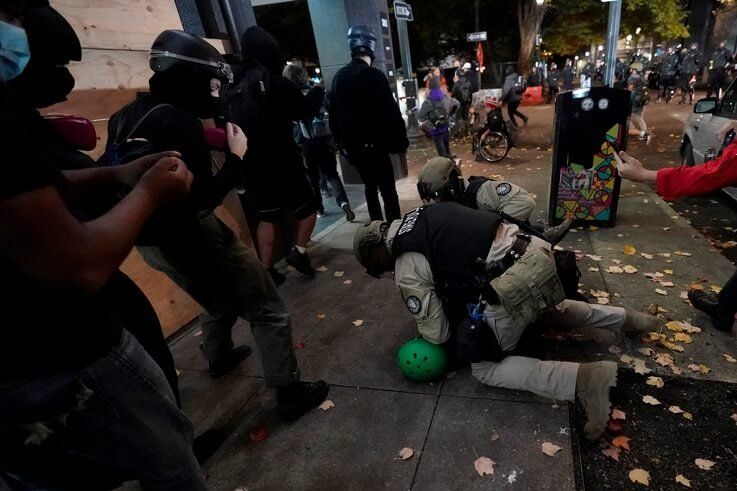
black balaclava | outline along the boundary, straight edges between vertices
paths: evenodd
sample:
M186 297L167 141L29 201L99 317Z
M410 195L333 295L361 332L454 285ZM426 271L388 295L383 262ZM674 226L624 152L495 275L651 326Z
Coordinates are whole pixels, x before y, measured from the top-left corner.
M162 101L190 112L197 117L205 119L214 117L214 110L210 87L210 80L214 78L212 74L203 70L198 70L185 65L176 65L163 72L157 72L150 78L149 83L151 94Z
M262 28L258 26L252 26L245 31L242 37L242 49L245 56L259 62L271 72L280 75L283 67L282 56L278 43L272 35Z

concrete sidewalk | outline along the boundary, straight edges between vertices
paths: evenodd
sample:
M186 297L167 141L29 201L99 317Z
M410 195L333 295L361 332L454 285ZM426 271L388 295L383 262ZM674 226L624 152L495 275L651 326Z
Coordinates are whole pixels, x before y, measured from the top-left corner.
M365 207L359 207L355 224L340 220L317 235L311 253L314 265L326 268L310 281L291 271L281 291L293 314L295 342L303 380L323 379L330 383L334 408L324 412L317 409L291 425L281 422L274 412L275 394L263 386L258 352L245 322L237 324L233 337L254 347L254 354L232 374L212 381L198 349L200 333L197 325L173 344L185 409L198 431L228 425L235 430L205 467L211 490L256 489L483 489L506 486L528 489L575 489L582 464L572 428L572 406L523 393L481 386L464 370L433 384L416 384L402 377L394 359L398 346L417 332L389 274L378 281L366 275L351 254L353 233L359 223L368 219ZM623 183L616 228L573 231L561 245L581 253L582 290L607 290L612 303L641 311L657 303L665 320L688 321L703 328L680 353L634 339L619 347L616 340L583 332L557 333L568 342L545 341L542 356L572 360L619 359L623 353L642 358L654 373L673 374L636 350L646 345L672 355L683 376L737 382L736 365L727 362L722 353L737 355L736 337L713 331L705 318L679 298L689 283L704 280L705 287L723 284L734 268L647 186ZM537 220L545 218L550 172L550 151L533 148L513 150L509 158L496 165L464 163L464 175L502 175L538 195ZM418 205L414 176L422 163L434 153L429 149L413 151L409 156L410 177L397 183L404 212ZM481 477L474 471L474 460L484 455L497 463L495 475ZM618 260L639 270L633 274L612 274L604 271ZM548 441L563 447L553 458L542 453L540 445ZM661 271L674 286L661 286L644 275ZM396 453L405 446L414 449L414 456L406 461L396 460ZM686 367L692 363L708 365L710 374L694 373ZM469 163L469 148L457 148L459 156ZM638 251L630 256L622 251L627 243ZM552 110L536 112L552 119ZM666 297L655 292L656 288L667 291Z

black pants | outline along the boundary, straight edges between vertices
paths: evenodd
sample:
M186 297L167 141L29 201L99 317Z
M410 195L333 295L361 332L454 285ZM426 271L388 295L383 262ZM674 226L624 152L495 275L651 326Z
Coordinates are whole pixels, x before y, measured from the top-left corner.
M513 125L518 126L514 116L520 117L525 122L527 121L528 117L518 111L520 104L520 100L515 102L510 102L507 104L508 114Z
M450 141L449 143L450 136L450 132L448 131L442 134L434 136L432 139L436 147L439 156L444 157L451 158L450 147Z
M370 149L363 149L349 152L348 157L350 163L355 166L365 186L365 196L369 213L371 220L384 220L378 194L380 190L383 199L386 221L391 221L401 218L401 214L398 197L395 185L392 162L388 153Z
M720 96L720 90L723 89L726 83L726 73L723 71L712 71L709 75L708 82L707 97L711 97L713 94L716 98Z
M558 92L559 92L558 86L550 86L549 89L548 99L548 103L552 103L555 102L556 97Z
M327 142L316 142L305 145L304 150L308 176L315 194L320 203L320 210L324 210L322 203L322 196L320 192L320 185L321 177L325 179L332 189L336 202L339 207L349 202L343 183L337 171L337 163L335 153L332 146Z
M667 91L671 88L674 88L676 81L675 76L661 76L660 86L659 99L665 99L667 95Z

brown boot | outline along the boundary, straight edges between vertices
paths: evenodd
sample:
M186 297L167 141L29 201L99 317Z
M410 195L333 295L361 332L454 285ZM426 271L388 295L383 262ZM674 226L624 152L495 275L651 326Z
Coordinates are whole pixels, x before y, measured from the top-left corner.
M626 310L625 316L625 320L621 328L621 332L626 335L631 335L649 332L656 332L660 329L661 323L660 319L656 316L643 313L638 311Z
M578 369L576 385L576 396L581 403L586 412L587 418L584 428L585 438L592 440L596 440L602 435L608 423L610 416L610 403L609 392L612 387L616 386L617 370L617 363L610 361L602 361L590 363L581 364Z

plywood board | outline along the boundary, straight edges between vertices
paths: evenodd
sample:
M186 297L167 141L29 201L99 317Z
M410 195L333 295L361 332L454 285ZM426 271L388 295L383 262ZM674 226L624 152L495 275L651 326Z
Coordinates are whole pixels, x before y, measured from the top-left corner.
M76 81L75 90L100 89L140 89L148 87L148 81L153 73L149 68L148 59L148 52L139 51L83 49L82 62L73 62L69 67Z
M91 48L115 50L131 50L148 51L155 37L161 32L168 29L182 29L181 21L174 0L51 0L51 5L61 13L72 25L79 37L83 48Z

